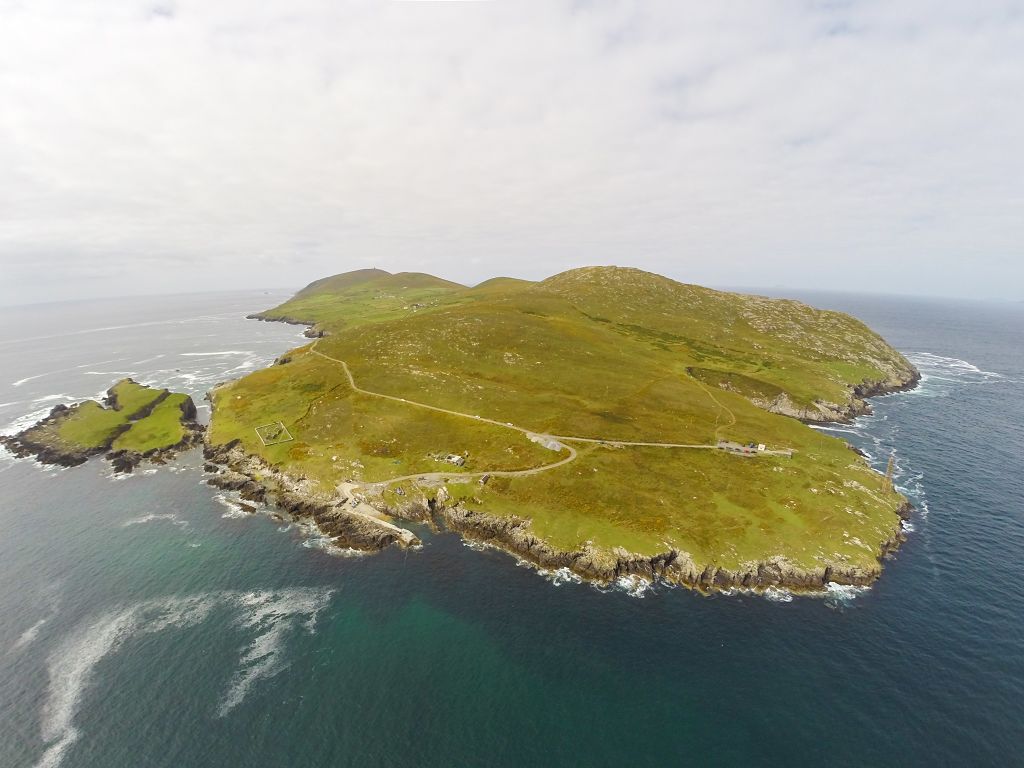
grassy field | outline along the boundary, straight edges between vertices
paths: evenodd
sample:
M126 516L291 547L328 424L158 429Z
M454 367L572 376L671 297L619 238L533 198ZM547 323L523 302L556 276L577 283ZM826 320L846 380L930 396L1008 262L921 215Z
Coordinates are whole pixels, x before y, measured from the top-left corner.
M539 283L500 278L470 289L421 274L390 275L371 269L319 281L263 316L313 322L329 335L316 343L316 351L346 362L360 388L549 434L612 440L709 444L721 438L796 450L794 458L729 456L719 451L605 446L579 443L577 460L545 473L449 486L472 507L498 514L529 517L538 535L567 550L587 541L646 554L677 547L698 561L731 567L781 554L805 566L838 561L869 566L900 524L895 510L902 500L846 444L752 403L784 394L800 406L849 404L853 387L866 381L899 384L913 372L906 360L857 319L793 302L718 292L631 269L590 268L562 273ZM341 366L304 348L291 353L289 361L216 390L210 439L219 444L236 438L274 464L313 477L326 488L347 479L368 482L446 468L439 455L465 455L465 466L451 473L530 468L550 463L559 457L513 430L352 392ZM296 440L264 447L254 427L280 419Z
M339 366L310 353L307 347L292 353L290 362L265 369L213 391L214 417L208 438L217 445L239 438L248 451L318 482L327 491L340 481L374 482L401 475L437 471L463 472L524 469L550 462L556 454L509 430L384 401L353 392ZM257 436L256 427L273 421L282 421L295 439L268 446ZM459 469L443 460L448 454L464 456L465 464Z
M61 422L57 434L62 441L80 448L91 449L106 447L114 436L127 424L136 413L145 408L162 395L163 391L146 387L126 378L114 385L110 391L114 396L117 408L106 408L95 401L87 400L80 404L69 417Z
M140 453L156 450L179 444L186 436L187 432L182 422L182 407L188 396L183 394L170 394L154 408L153 412L147 417L132 423L128 430L116 438L111 447L115 450L128 450Z

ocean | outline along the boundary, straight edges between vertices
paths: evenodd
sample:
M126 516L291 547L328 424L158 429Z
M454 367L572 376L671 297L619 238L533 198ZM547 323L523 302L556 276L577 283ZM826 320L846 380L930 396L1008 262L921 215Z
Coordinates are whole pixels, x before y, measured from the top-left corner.
M808 293L797 298L860 316L918 365L925 378L917 390L874 400L874 414L833 430L866 452L880 470L895 452L898 484L916 505L909 538L871 589L835 588L823 597L698 595L682 589L632 583L600 589L561 574L539 572L498 551L467 546L454 535L417 528L423 549L348 556L301 528L264 515L246 515L204 481L197 451L168 466L116 480L101 459L73 469L48 468L0 454L0 767L99 768L126 766L480 766L1023 765L1024 753L1024 305ZM244 315L284 300L283 292L247 292L0 308L0 428L11 433L58 404L97 395L122 376L191 393L198 404L210 386L263 366L301 341L298 327L244 320Z

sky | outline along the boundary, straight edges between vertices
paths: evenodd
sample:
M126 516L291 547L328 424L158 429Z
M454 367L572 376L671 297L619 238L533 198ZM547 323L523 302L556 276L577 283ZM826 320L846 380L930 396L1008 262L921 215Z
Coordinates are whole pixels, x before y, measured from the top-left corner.
M501 274L536 279L573 267L596 264L635 266L694 283L1024 300L1024 2L915 0L790 2L584 1L419 2L278 0L0 0L0 304L200 290L298 287L321 276L366 267L427 272L469 284Z

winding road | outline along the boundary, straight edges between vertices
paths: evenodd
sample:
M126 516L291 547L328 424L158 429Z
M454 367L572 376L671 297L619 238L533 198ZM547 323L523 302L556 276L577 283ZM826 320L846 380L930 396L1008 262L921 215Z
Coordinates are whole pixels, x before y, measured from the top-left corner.
M346 362L319 351L319 339L310 346L311 353L341 366L353 391L358 393L457 417L470 419L478 423L484 423L521 433L534 442L555 441L570 454L564 458L549 464L522 470L497 470L467 473L431 472L405 475L371 483L364 483L359 487L379 489L394 483L410 480L444 480L448 478L479 478L485 476L523 477L554 469L574 461L578 455L576 449L564 443L574 442L605 445L613 447L650 447L707 450L716 450L717 444L687 444L660 442L628 441L575 436L555 435L533 431L507 422L502 422L477 415L460 412L408 399L364 389L358 386ZM727 412L731 418L730 424L717 427L715 433L717 442L721 428L734 425L737 421L732 411L720 403L704 385L697 381L717 406Z

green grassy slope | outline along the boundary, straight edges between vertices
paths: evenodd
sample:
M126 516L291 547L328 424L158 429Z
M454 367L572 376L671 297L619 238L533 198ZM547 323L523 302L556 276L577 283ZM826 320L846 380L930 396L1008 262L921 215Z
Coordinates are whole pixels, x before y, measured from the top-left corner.
M110 441L130 420L135 414L147 407L164 392L138 384L128 378L114 385L108 393L114 396L115 408L105 408L93 400L84 401L58 426L57 435L61 441L79 448L92 450L106 447Z
M463 472L523 469L551 462L559 456L505 429L376 399L352 392L340 366L310 353L307 348L292 352L289 362L265 369L213 391L215 419L210 424L209 439L216 445L239 439L248 451L317 481L326 491L342 480L374 482L401 475L437 471ZM274 421L284 422L294 440L264 447L254 428ZM465 456L465 464L460 470L442 460L448 453Z
M140 453L156 450L179 444L186 436L187 432L182 422L182 407L189 396L182 394L170 394L154 408L152 413L145 418L132 423L128 430L117 437L111 447L115 450L128 450Z
M843 443L754 404L785 394L791 402L813 410L815 401L847 405L854 387L866 381L897 385L914 373L907 361L855 318L793 302L712 291L636 270L605 267L572 270L536 284L499 278L469 289L425 276L361 274L322 281L262 316L313 322L328 333L315 350L347 363L360 388L546 433L609 440L711 444L720 438L795 449L794 457L735 458L719 451L605 446L577 443L579 458L559 468L526 477L497 477L485 486L465 486L460 493L474 507L494 514L528 516L537 535L567 550L588 541L647 555L677 547L700 561L728 567L781 555L805 566L840 562L874 569L881 546L900 526L895 510L902 500ZM310 475L326 486L350 477L370 481L439 469L429 453L468 451L465 472L540 466L559 457L511 430L353 393L340 366L305 349L288 364L256 373L216 391L211 440L220 444L236 437L273 463ZM264 448L252 428L280 418L295 436L295 442Z

